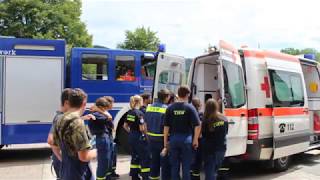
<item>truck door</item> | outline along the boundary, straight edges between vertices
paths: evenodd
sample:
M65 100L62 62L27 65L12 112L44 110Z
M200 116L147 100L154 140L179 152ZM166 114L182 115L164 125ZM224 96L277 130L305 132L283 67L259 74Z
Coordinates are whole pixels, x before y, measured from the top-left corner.
M158 53L157 63L155 77L154 79L153 96L154 99L157 99L157 92L162 89L166 88L172 92L176 94L178 89L181 84L185 83L185 58L180 56L176 56L163 53Z
M272 97L273 139L273 146L274 150L273 155L273 159L277 159L301 152L306 151L309 145L310 129L308 109L308 99L307 97L305 83L301 66L299 60L292 56L290 56L265 52L266 56L266 62L270 79Z
M229 129L227 137L227 149L226 156L231 156L243 154L246 152L247 140L247 109L245 87L243 70L241 61L240 56L237 49L231 45L223 41L219 41L220 51L220 55L219 59L220 63L220 71L222 75L220 76L221 82L221 92L223 108L224 115L227 117L229 125Z
M140 74L141 72L140 79L140 93L152 93L153 79L154 81L156 66L156 60L154 54L150 53L144 53L141 57L141 67Z

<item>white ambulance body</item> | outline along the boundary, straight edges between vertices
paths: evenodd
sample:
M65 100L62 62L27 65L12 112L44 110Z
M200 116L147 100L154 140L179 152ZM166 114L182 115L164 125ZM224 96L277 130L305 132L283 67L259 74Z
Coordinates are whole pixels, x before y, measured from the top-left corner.
M319 147L320 123L319 119L320 111L319 71L318 64L314 61L280 53L261 50L241 49L240 51L224 41L220 41L218 50L202 56L195 58L190 68L188 83L192 91L192 97L199 97L203 104L207 99L212 98L220 99L222 105L223 113L228 118L229 126L229 132L227 138L227 149L226 156L231 157L240 157L251 160L267 160L272 163L273 167L279 170L283 170L287 169L290 155L301 153L313 148Z

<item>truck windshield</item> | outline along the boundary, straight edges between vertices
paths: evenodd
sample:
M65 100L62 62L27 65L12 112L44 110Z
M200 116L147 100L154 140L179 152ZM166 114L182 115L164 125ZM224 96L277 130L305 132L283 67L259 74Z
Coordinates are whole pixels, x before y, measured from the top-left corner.
M238 108L244 105L245 103L244 81L242 74L241 67L235 64L228 61L223 61L224 84L225 107L226 108Z

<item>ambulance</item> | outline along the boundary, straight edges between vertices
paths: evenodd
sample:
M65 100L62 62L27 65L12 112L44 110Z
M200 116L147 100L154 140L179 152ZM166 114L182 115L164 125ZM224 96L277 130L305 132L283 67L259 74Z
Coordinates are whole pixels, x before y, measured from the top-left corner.
M226 157L234 157L249 160L265 161L270 163L274 169L281 171L286 170L289 164L291 155L296 154L320 147L320 93L319 64L314 60L297 57L281 53L268 51L259 49L252 49L246 48L238 49L226 42L220 40L219 47L214 51L209 53L195 58L191 65L187 82L192 92L191 99L198 96L204 105L207 99L214 98L221 103L223 114L227 117L229 125L229 131L227 137L227 148ZM175 68L179 66L179 62L162 63L158 61L156 77L155 78L154 93L164 87L159 85L159 76L162 71L169 71L171 69L170 65L175 64Z

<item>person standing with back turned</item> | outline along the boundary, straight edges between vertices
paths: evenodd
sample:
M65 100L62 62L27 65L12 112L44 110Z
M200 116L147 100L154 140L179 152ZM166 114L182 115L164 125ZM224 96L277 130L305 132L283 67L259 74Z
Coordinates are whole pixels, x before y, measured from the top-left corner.
M61 180L92 180L94 176L89 166L89 161L96 157L96 150L90 150L91 147L88 134L84 122L84 120L80 117L83 113L85 109L86 105L87 97L86 93L80 89L73 89L70 93L68 100L70 106L67 112L63 116L57 123L53 131L53 144L52 148L54 153L61 161Z
M165 151L161 154L163 147L163 136L164 120L164 116L166 112L167 104L169 100L170 96L170 91L166 89L163 89L158 92L158 101L153 103L152 105L147 106L145 116L144 116L147 127L147 133L149 141L149 149L151 157L151 164L150 162L151 169L150 176L150 180L160 180L160 166L161 168L161 180L170 180L170 168L168 155Z
M198 114L195 108L191 105L187 103L190 93L190 89L186 86L181 86L178 90L178 101L174 103L168 107L166 112L164 124L164 150L168 149L168 137L170 133L170 142L169 147L170 151L169 155L171 164L171 172L172 180L180 180L179 172L180 170L180 166L182 163L182 170L183 180L190 180L190 169L192 158L192 154L193 152L192 147L197 150L198 146L198 140L201 128ZM193 138L191 137L193 133Z
M226 136L228 132L228 125L227 118L220 113L219 112L219 105L215 99L209 99L206 103L203 121L202 122L202 128L203 150L203 155L205 171L205 180L216 180L217 176L217 172L223 162L226 150Z
M130 106L132 108L128 111L127 116L125 122L123 126L125 130L129 133L128 140L131 150L131 156L130 175L133 180L140 180L139 175L140 174L144 180L148 180L150 171L149 164L149 160L148 145L146 137L146 129L143 114L140 109L142 105L142 99L139 95L135 95L130 98Z

